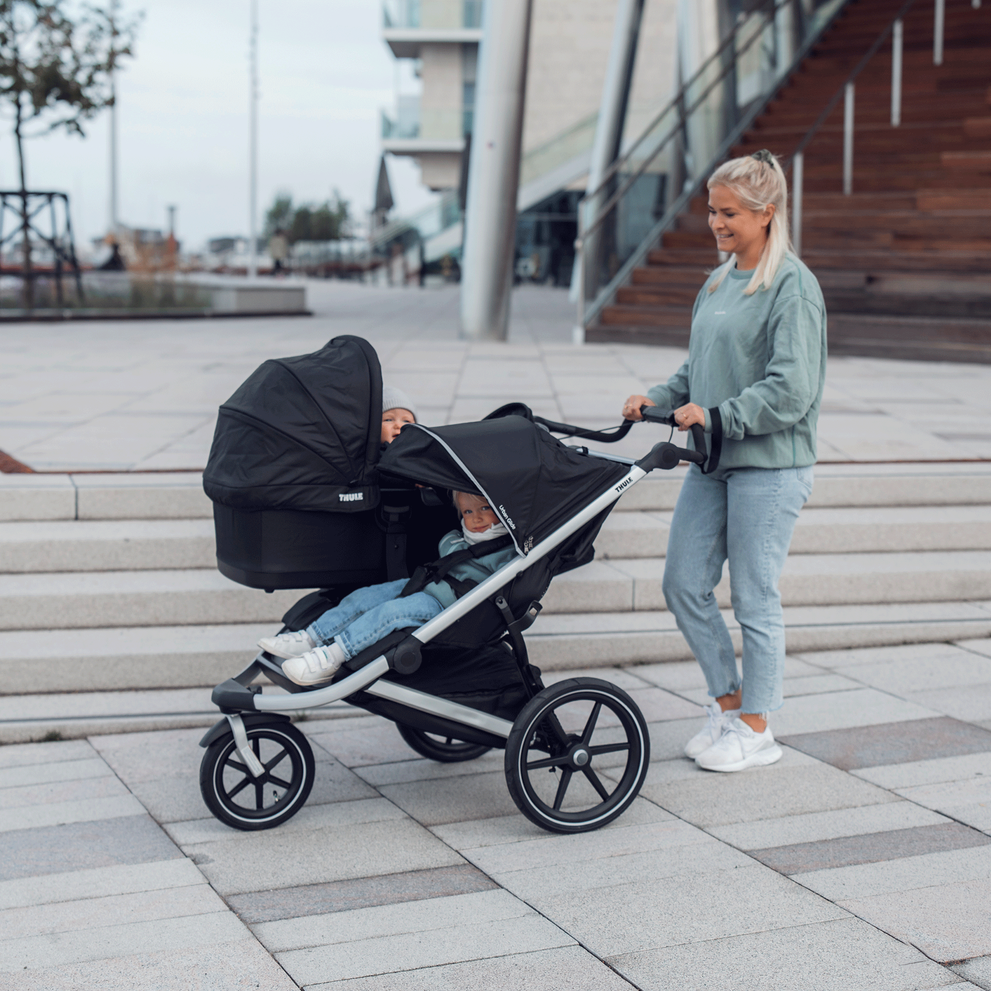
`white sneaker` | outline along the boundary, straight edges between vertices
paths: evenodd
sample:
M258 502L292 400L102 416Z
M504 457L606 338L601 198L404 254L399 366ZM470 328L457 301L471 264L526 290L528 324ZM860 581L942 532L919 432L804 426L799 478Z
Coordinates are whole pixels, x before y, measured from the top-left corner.
M281 658L288 658L297 657L314 649L317 645L305 631L298 631L281 633L275 636L262 638L258 641L258 645L262 650Z
M774 739L769 727L759 734L739 718L735 718L728 725L719 739L696 758L697 766L707 770L729 772L739 771L754 766L763 766L771 764L779 760L784 753Z
M318 647L297 657L288 659L282 666L283 673L296 684L307 686L330 680L346 659L343 649L335 641L327 645Z
M691 738L685 746L684 752L687 757L694 759L716 742L735 717L739 716L741 709L722 711L717 700L705 707L707 718L707 723L696 735Z

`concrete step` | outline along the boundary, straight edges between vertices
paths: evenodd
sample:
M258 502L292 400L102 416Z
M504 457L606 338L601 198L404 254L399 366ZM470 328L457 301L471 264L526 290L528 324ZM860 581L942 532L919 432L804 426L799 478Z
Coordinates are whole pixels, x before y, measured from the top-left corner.
M22 695L0 698L0 743L15 743L45 740L82 738L94 735L134 731L161 730L212 726L222 716L210 700L210 691L204 688ZM365 713L342 702L315 709L290 712L296 721L348 718ZM266 692L282 694L282 690L268 685Z
M0 630L37 630L276 622L307 590L277 591L271 594L237 585L213 569L0 575Z
M59 521L0 523L0 571L7 573L29 572L90 571L207 568L216 566L213 521L208 519L181 520Z
M307 590L286 590L270 594L236 585L214 570L192 570L0 575L0 630L50 630L275 622ZM780 584L783 601L790 606L925 601L968 601L991 597L991 550L921 552L794 554L788 558ZM665 609L661 587L664 565L662 557L599 560L556 579L543 600L546 613L618 612ZM730 604L726 577L716 590L721 606Z
M779 585L785 606L942 601L971 601L991 598L991 551L799 554L788 557ZM666 609L661 587L664 570L664 560L653 558L598 561L556 579L543 600L545 611L552 613L654 611ZM729 581L725 575L715 592L721 607L730 605Z
M791 606L785 608L786 648L789 653L981 638L991 636L991 601L971 602L923 602L907 604L820 606ZM668 611L542 616L526 636L531 661L545 670L687 660L694 657ZM729 610L722 610L738 653L742 648L740 630Z
M236 625L225 627L148 628L141 630L73 631L38 634L0 633L0 678L7 697L0 697L0 743L36 740L57 732L63 739L101 733L211 725L219 717L209 698L210 687L236 673L253 656L256 637L270 625ZM788 653L913 643L950 642L991 636L991 600L968 603L925 602L908 604L786 607L785 614ZM543 615L526 636L532 661L544 670L599 669L617 665L687 660L693 657L668 611ZM306 718L334 718L361 713L341 703L306 712ZM724 611L736 648L740 650L740 632L730 612ZM267 684L265 692L279 691Z
M991 506L943 506L937 507L835 508L806 508L800 516L790 550L791 554L810 554L955 550L991 550ZM672 513L668 512L628 512L616 511L607 520L596 542L596 557L601 560L661 557L665 555Z

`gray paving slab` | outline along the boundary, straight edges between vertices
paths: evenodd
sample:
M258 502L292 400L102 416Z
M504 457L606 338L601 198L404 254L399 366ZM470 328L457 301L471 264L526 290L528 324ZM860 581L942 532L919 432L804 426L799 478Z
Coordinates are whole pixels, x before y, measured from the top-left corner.
M504 767L504 752L500 750L493 750L473 760L448 764L434 761L425 758L364 766L356 770L361 779L376 787L387 785L456 777L473 776L484 773L500 773Z
M827 650L799 654L801 658L821 668L841 669L852 675L848 668L864 666L868 669L879 669L890 665L896 668L899 663L911 665L917 662L930 663L937 667L945 659L955 660L960 657L961 651L967 652L961 644L931 643L909 643L892 646L864 647L839 650ZM971 644L988 644L991 649L991 640L985 638L967 642Z
M930 718L944 713L939 710L899 698L871 688L800 697L789 699L785 706L771 715L770 722L776 736L822 731L875 724Z
M56 801L24 808L0 810L0 832L34 830L47 827L80 822L101 821L115 818L132 817L144 813L145 809L133 795L128 793L102 798L88 798L66 801Z
M714 836L738 848L749 851L798 843L809 843L889 830L935 825L950 822L948 818L909 801L895 802L758 820L751 822L709 827L708 831Z
M792 879L835 902L866 898L943 885L991 878L991 847L981 846L975 848L940 852L886 862L857 865L794 875Z
M191 861L183 858L135 865L106 866L11 880L0 881L0 910L31 907L81 899L159 890L203 884L203 877Z
M98 987L102 991L163 991L167 989L207 988L211 991L256 991L259 987L271 991L298 991L298 987L253 936L246 934L240 938L189 949L172 947L152 952L147 951L86 962L42 967L4 975L4 987L9 991L84 991Z
M897 792L912 801L955 818L970 822L972 816L979 821L971 823L982 829L987 829L991 818L986 814L991 805L991 778L983 776L962 781L946 782L938 784L899 788Z
M991 774L991 752L985 751L965 755L912 762L890 766L860 769L853 772L857 776L886 788L893 789L958 781Z
M966 722L946 717L849 727L814 733L777 734L777 738L785 744L844 770L906 764L970 754L983 754L991 750L991 733ZM875 780L871 775L860 775L870 780Z
M130 793L121 781L112 775L106 774L103 776L5 788L0 791L0 796L8 813L20 809L29 817L39 814L44 816L44 810L38 810L32 807L57 804L62 805L75 804L89 800L119 797L130 797ZM5 822L0 816L0 832Z
M887 894L870 898L842 900L841 904L859 917L901 940L917 947L933 959L947 963L991 954L991 927L987 926L989 904L991 900L991 879L985 878Z
M981 846L991 843L991 838L978 831L958 823L947 823L860 834L839 838L801 843L749 851L752 857L781 873L792 875L804 872L843 867L855 864L879 862L947 850Z
M3 934L3 942L18 940L41 935L100 929L133 923L223 912L227 906L202 878L198 884L98 897L86 897L76 900L0 911L0 930Z
M402 740L394 724L377 716L359 716L348 721L347 726L333 725L307 728L306 732L310 741L332 755L348 768L379 763L417 760L419 756Z
M848 667L838 666L836 671L863 684L904 697L918 698L921 694L928 698L933 690L944 689L954 686L979 686L991 682L991 658L940 644L928 656L909 659L896 659L879 663L859 663Z
M378 790L417 821L429 826L475 818L486 819L511 813L516 807L507 789L504 771L500 770L468 776L460 775L448 778L380 786Z
M497 885L485 873L466 863L460 866L439 868L344 881L302 886L228 896L227 902L244 922L253 924L356 909L465 894L496 889Z
M0 769L0 789L9 789L27 786L105 777L112 773L103 760L95 756L86 758L45 763L36 763Z
M991 987L991 956L984 956L953 965L952 970L966 980L971 981L978 987L986 989Z
M919 952L858 919L845 918L816 924L787 927L747 935L640 950L609 957L608 963L643 991L666 991L671 988L704 988L708 991L735 991L742 987L820 991L868 991L916 991L947 986L962 989L955 975Z
M183 846L183 851L194 860L217 891L223 895L457 865L463 863L462 858L416 822L405 820L363 823L359 832L350 826L336 829L328 827L303 832L275 831L252 834L248 837Z
M699 769L686 759L651 763L642 794L673 814L705 829L723 825L844 808L884 803L898 800L887 791L852 778L843 772L824 764L811 762L792 751L785 750L783 759L770 767L733 774L716 775Z
M380 974L370 978L359 978L309 986L307 991L463 991L467 988L510 988L531 991L630 991L631 985L608 966L579 946L566 946L558 948L521 953L512 953L499 957L431 967L389 975Z
M170 949L188 949L241 939L247 934L243 924L227 909L218 912L121 924L61 933L40 935L0 942L0 972L15 972L118 957Z
M89 742L84 740L70 740L20 744L22 745L0 747L0 768L19 768L37 764L44 765L80 760L89 760L94 757L95 751Z
M415 942L407 934L380 937L276 954L276 959L298 983L309 986L330 981L432 967L457 962L504 956L506 947L512 947L516 953L573 945L574 941L558 928L535 914L518 918L504 919L478 924L468 922L442 929L433 929L416 934Z
M926 706L958 719L975 722L986 719L991 711L991 684L973 684L965 687L940 689L924 692L906 693L906 700Z
M845 911L760 864L722 873L716 885L709 873L686 873L669 877L595 889L576 899L571 893L534 897L530 903L599 957L605 958L648 948L711 940L737 935L818 923L848 916Z

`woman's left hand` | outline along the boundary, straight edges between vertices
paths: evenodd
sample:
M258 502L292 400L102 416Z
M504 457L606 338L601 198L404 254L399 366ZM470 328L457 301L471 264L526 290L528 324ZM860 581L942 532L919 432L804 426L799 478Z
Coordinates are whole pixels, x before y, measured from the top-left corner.
M698 424L704 427L706 419L704 410L696 404L690 403L681 407L674 411L674 418L679 430L683 432L689 430L693 424Z

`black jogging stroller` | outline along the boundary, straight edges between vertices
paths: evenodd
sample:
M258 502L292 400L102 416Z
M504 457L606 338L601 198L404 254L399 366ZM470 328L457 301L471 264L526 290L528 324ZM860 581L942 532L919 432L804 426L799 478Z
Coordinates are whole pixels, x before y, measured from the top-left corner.
M212 698L224 717L202 738L201 791L211 813L230 826L245 830L269 828L286 821L303 806L314 782L314 760L310 744L286 714L342 700L394 721L407 744L421 756L444 762L471 760L493 748L504 749L507 786L519 810L539 827L556 832L590 831L615 819L635 801L651 757L647 724L629 694L601 678L576 677L545 687L522 638L541 610L540 601L554 577L593 560L593 541L617 498L654 468L672 468L683 459L704 462L704 455L662 441L639 461L564 445L553 433L608 442L626 434L629 421L610 431L591 431L538 418L523 404L504 406L481 421L434 428L409 424L388 448L380 450L381 370L373 347L361 338L342 335L311 355L266 361L221 408L203 486L214 503L218 569L240 584L263 589L313 588L283 617L283 630L301 630L356 587L411 575L424 581L443 573L449 558L434 562L439 537L457 525L449 490L473 491L486 499L508 530L518 555L420 628L396 631L344 664L329 683L303 688L283 675L280 659L262 651L239 674L214 688ZM265 693L256 680L264 677L290 694ZM669 414L646 408L652 419L670 423Z

